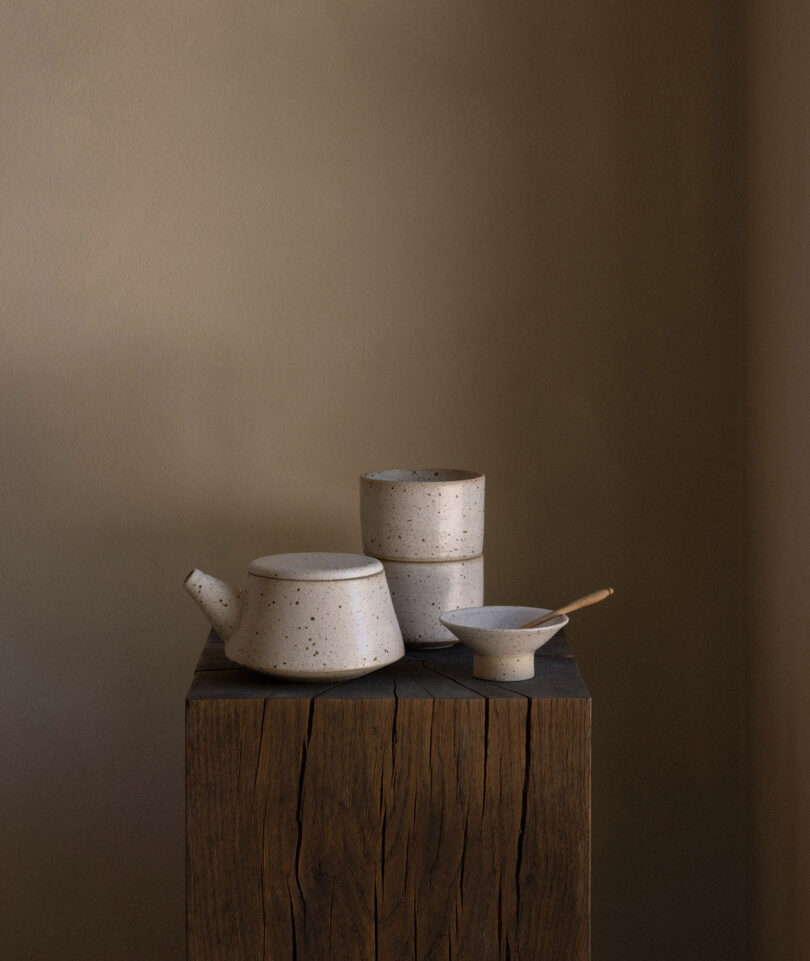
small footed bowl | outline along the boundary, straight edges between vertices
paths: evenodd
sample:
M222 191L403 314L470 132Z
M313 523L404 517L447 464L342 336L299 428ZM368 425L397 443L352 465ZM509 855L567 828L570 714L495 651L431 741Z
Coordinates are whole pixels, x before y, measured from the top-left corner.
M534 677L534 653L568 623L568 618L563 614L536 628L520 629L521 625L550 612L549 609L515 606L482 606L445 612L440 618L441 623L474 651L473 671L475 676L482 679L500 681L530 679Z

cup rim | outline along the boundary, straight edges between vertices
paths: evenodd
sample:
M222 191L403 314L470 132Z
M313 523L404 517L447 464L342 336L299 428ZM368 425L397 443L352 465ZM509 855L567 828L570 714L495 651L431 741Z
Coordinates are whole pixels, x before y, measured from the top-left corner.
M406 485L411 486L423 486L429 484L445 486L455 484L464 484L474 480L485 479L485 474L481 472L455 468L428 467L430 468L390 468L364 472L360 475L360 479L369 483ZM385 476L380 475L404 474L408 473L427 474L432 474L436 477L416 478L408 478ZM453 475L443 477L438 475Z

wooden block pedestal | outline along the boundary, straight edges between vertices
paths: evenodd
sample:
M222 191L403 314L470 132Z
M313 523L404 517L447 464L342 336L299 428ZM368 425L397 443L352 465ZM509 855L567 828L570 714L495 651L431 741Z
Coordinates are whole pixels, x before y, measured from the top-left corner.
M563 638L536 658L537 676L531 681L497 684L472 678L472 654L462 647L411 654L391 668L338 685L284 683L237 667L225 659L220 640L212 633L203 652L186 704L187 959L191 961L586 961L590 958L590 698Z

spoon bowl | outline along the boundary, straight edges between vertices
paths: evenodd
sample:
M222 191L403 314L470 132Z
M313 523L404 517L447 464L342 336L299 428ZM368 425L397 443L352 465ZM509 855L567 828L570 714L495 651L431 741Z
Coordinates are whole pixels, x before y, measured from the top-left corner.
M564 613L534 628L523 627L526 623L550 613L549 609L518 606L490 606L466 608L445 612L439 620L455 636L473 650L474 656L473 670L476 677L488 680L504 681L524 680L534 678L534 654L569 622Z

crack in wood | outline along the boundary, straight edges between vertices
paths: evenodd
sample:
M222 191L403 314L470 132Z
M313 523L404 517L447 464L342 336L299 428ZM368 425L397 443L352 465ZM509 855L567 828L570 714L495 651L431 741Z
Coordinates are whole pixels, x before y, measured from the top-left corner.
M384 900L385 891L387 808L385 798L385 765L383 761L380 772L380 793L379 798L380 820L380 865L379 880L380 894ZM391 782L395 784L397 729L397 723L399 700L396 679L393 678L393 695L394 699L392 721L391 744ZM378 937L377 924L377 901L378 895L377 886L375 882L375 957L377 950L376 946Z
M260 856L259 860L261 905L262 913L262 959L266 959L267 933L265 861L266 851L265 842L267 815L266 801L260 820L259 834L260 838ZM257 791L264 737L267 700L263 701L259 733L259 740L253 790L253 808L255 813Z
M236 783L240 785L242 784L242 773L243 751L243 739L240 735L239 738L237 764L237 774Z
M399 699L396 678L392 678L393 684L393 701L394 699L392 726L392 762L395 758L394 750L397 740L397 722Z
M410 824L407 833L405 841L404 878L404 891L407 892L411 890L411 882L410 882L412 866L411 849L411 841L415 834L419 791L418 782L414 783L413 804ZM416 931L416 922L415 913L417 908L415 894L412 900L412 908L414 912L413 924L414 936ZM419 961L416 957L416 943L414 940L414 960Z
M332 949L334 942L333 936L334 904L334 897L336 882L333 882L331 889L330 902L329 925L329 958L332 959Z
M469 810L468 808L465 819L462 848L460 860L459 882L460 902L461 909L463 909L464 895L465 866L466 860L468 839L469 817Z
M516 881L516 918L518 926L520 922L521 890L520 878L522 862L524 837L527 813L531 749L532 701L528 700L527 705L525 739L524 775L520 824L518 839L515 877Z
M434 666L429 665L424 661L422 661L423 668L428 671L436 675L452 681L460 687L475 694L477 698L487 697L478 691L454 677L440 670Z
M415 684L431 698L435 698L435 694L431 691L420 681L415 677L410 680Z
M442 844L444 836L445 824L445 820L446 800L444 794L442 794L441 801L441 806L438 820L439 826L439 835L434 860L434 866L439 860L442 853ZM431 885L432 883L432 876L431 878Z
M303 891L300 876L300 861L303 838L303 799L307 757L311 738L314 714L315 698L310 698L309 702L307 728L305 737L302 741L300 760L297 813L296 815L298 830L295 860L295 874L297 887L300 895L305 917L306 917L306 901Z
M379 926L378 903L378 893L375 886L374 897L374 957L375 961L379 961Z
M260 766L261 757L264 733L264 728L267 704L267 700L265 699L262 706L262 712L259 731L259 743L258 747L255 772L254 773L253 798L254 810L255 805Z
M288 892L292 933L291 948L292 946L292 961L297 961L298 957L297 942L297 932L294 908L292 895L288 887Z
M433 775L433 742L435 711L436 700L434 699L431 704L431 710L429 734L429 764L430 782L432 786L434 780Z
M384 897L385 885L385 876L386 836L386 827L387 813L384 810L381 823L381 854L380 877L381 891ZM376 889L375 891L375 898L376 896Z
M503 898L502 875L499 870L497 883L498 891L497 924L498 952L500 957L503 957L504 952L503 925Z
M483 774L482 797L482 820L486 809L488 766L490 707L490 699L486 697L485 702L484 731L483 756Z
M322 690L317 692L312 695L311 699L319 698L330 693L330 692L348 682L344 680L345 681L338 681L326 687Z

